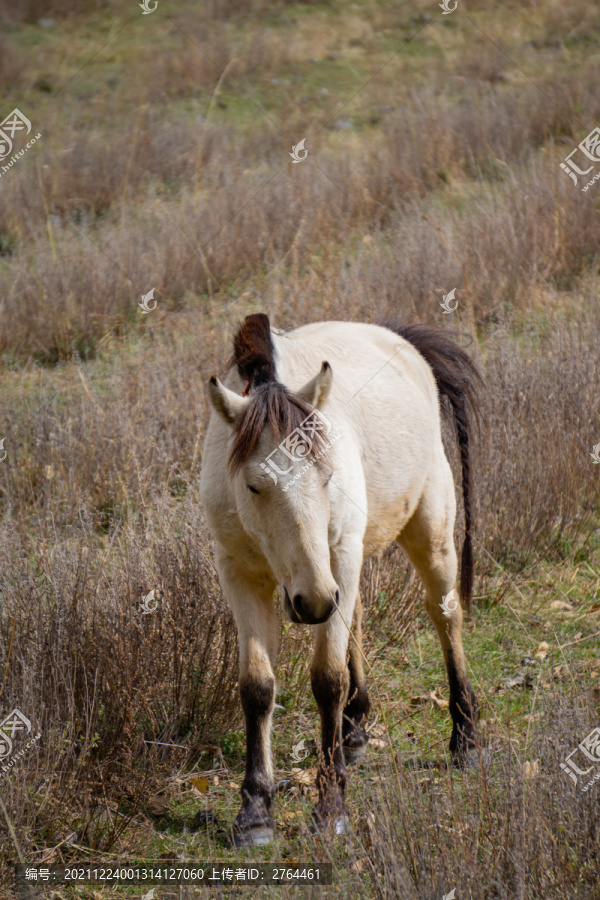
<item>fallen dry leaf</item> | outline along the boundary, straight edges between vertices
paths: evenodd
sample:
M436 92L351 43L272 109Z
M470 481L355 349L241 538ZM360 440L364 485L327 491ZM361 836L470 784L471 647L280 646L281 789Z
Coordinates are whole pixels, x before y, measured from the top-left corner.
M520 674L508 680L496 688L496 690L506 690L519 687L520 688L531 689L533 685L531 676L528 672L527 674Z
M573 606L569 603L565 601L557 600L553 600L550 605L550 609L557 610L562 610L569 611L573 610Z
M538 646L535 656L536 657L543 660L546 656L549 649L549 644L543 640Z
M162 794L157 794L150 798L147 803L148 810L151 814L156 816L165 815L169 809L169 802L167 797Z
M435 706L439 709L445 709L449 707L449 701L439 696L436 691L431 691L429 695Z
M228 785L229 788L233 790L239 791L241 786L234 782L229 782Z
M298 768L292 768L291 773L292 779L298 783L304 785L314 785L316 781L317 769L313 768L302 769Z
M540 763L539 759L532 762L530 761L526 761L523 766L523 774L525 779L530 779L540 774Z
M370 749L378 750L383 749L387 746L387 742L381 739L377 738L370 738L368 745Z
M410 698L410 704L413 706L423 705L428 703L431 698L427 695L417 695Z
M382 737L385 733L385 728L382 724L374 723L372 726L367 728L368 733L370 737Z
M438 709L447 708L450 702L438 696L436 691L430 691L429 694L411 696L410 703L412 706L425 705L432 701Z
M367 858L362 858L360 859L355 859L352 863L350 868L354 871L359 872L364 871L368 864Z
M197 776L190 779L190 783L200 792L205 793L208 791L209 785L208 779L202 776Z

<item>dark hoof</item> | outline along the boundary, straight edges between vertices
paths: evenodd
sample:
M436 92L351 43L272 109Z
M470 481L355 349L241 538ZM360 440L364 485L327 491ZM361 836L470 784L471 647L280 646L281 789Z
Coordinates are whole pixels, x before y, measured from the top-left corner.
M352 746L343 745L344 758L347 765L356 763L365 757L366 754L368 741L365 741L364 743Z
M452 752L452 763L454 767L464 770L478 770L482 767L488 769L491 759L491 753L487 748L479 747L471 747L465 749Z
M245 847L251 847L268 845L273 841L274 833L274 828L265 824L244 829L240 829L235 827L232 830L232 840L233 846L237 849Z
M256 800L241 808L232 827L232 839L234 847L238 848L250 846L261 846L272 842L274 833L274 822L262 802Z
M349 814L347 809L345 807L334 817L328 818L324 818L316 808L312 811L310 829L311 833L316 834L326 831L331 828L334 834L339 835L349 834L351 830Z
M356 762L365 756L369 738L365 730L362 726L351 725L351 730L343 736L343 751L346 763L352 763Z

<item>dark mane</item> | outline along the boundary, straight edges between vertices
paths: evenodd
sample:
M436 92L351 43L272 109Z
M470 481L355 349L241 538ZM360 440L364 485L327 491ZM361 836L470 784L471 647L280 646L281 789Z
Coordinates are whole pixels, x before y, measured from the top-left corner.
M239 327L234 337L234 353L229 362L229 367L236 366L241 378L248 381L251 386L255 387L275 380L274 348L271 340L270 323L267 315L260 313L247 316L244 321Z
M252 455L266 426L270 426L278 443L289 437L314 410L311 406L297 397L276 379L273 343L271 339L270 321L267 315L261 313L247 316L236 332L234 339L234 352L229 364L236 367L241 378L249 382L245 392L250 396L249 405L235 427L233 443L229 458L229 464L233 473ZM322 434L311 430L304 442L308 451L297 458L315 458L325 454L325 442Z
M304 421L313 411L312 407L297 397L283 385L275 380L257 388L250 396L250 403L235 428L235 436L229 459L229 464L233 472L237 471L252 455L266 426L270 425L277 442L281 442L302 425ZM325 444L322 434L318 432L310 435L311 450L306 455L306 459L324 455Z

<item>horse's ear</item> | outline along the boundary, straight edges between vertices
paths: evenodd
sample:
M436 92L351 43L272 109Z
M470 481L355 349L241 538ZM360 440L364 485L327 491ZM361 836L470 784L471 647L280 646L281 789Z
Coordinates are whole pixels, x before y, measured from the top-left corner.
M245 398L235 393L223 385L214 375L209 382L209 395L213 407L222 417L227 423L232 425L236 423L245 410L249 402L249 398Z
M330 365L327 361L323 361L320 372L301 389L296 392L296 396L310 405L316 408L320 407L325 403L331 387L333 377L333 373Z

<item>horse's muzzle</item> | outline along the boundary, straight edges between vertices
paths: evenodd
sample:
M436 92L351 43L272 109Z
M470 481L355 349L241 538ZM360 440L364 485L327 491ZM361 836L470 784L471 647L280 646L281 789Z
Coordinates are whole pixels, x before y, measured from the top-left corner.
M318 604L311 600L300 595L295 595L293 602L284 586L284 607L287 615L291 622L298 624L307 624L312 625L321 624L327 621L336 609L339 602L339 589L336 589L335 598L331 598L326 601L322 601Z

